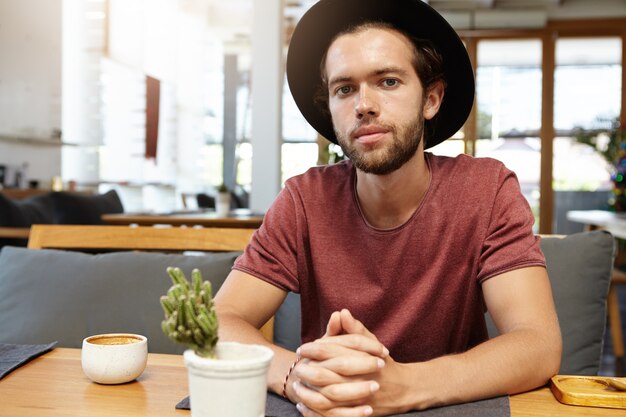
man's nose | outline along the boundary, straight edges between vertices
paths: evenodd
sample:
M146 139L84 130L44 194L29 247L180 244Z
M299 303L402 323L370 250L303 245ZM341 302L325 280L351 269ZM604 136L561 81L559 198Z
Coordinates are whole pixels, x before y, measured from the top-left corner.
M355 104L355 110L357 118L360 119L366 116L377 116L379 112L379 109L375 99L374 99L371 91L369 91L367 87L361 87L357 96L357 101Z

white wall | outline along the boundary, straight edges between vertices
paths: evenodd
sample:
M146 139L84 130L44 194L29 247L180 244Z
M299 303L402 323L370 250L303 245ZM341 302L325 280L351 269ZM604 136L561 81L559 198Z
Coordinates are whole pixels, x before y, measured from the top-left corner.
M207 17L211 12L206 1L177 2L170 0L109 0L108 56L103 70L107 80L104 90L105 103L103 114L104 133L103 140L106 149L101 150L100 171L103 180L118 180L122 177L136 184L146 183L157 184L161 187L135 187L124 190L123 195L130 201L140 202L141 208L134 202L132 208L165 211L180 207L183 200L173 194L183 191L201 191L210 186L205 177L216 162L206 156L206 141L203 124L209 103L217 121L222 119L223 52L220 38L209 29ZM156 160L146 160L144 156L145 144L145 120L130 120L134 125L134 129L124 128L123 115L142 114L145 109L145 75L160 79L161 87L158 151ZM118 115L108 110L107 106L123 114ZM141 99L136 105L133 97Z
M61 129L61 24L62 0L0 0L0 137L52 138L54 129ZM59 175L61 163L60 147L50 146L23 145L19 143L5 142L0 138L0 164L8 164L20 166L24 163L28 164L27 177L47 182L55 175Z

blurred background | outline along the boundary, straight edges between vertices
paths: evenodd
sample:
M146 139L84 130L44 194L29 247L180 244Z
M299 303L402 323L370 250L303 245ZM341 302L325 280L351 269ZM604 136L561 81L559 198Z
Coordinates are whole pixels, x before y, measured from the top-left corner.
M116 189L126 211L193 209L195 198L187 204L183 196L214 192L223 183L246 197L244 205L261 212L267 209L286 179L316 165L334 162L343 156L305 122L291 98L283 72L290 34L303 12L316 2L311 0L0 0L0 183L6 188L51 188L55 180L59 188L100 192ZM564 215L570 209L613 208L626 109L623 87L626 77L623 63L626 31L626 0L430 0L429 4L441 12L464 39L476 71L477 93L473 113L461 132L431 151L443 155L467 154L498 158L517 173L524 193L536 215L536 232L565 234L582 229L582 224L568 222Z

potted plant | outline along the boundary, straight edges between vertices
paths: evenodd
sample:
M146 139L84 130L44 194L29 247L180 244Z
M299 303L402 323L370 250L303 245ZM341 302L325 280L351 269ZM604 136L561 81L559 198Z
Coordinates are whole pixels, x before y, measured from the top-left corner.
M626 211L626 128L620 125L619 118L613 119L598 119L598 123L604 125L603 128L590 130L580 129L575 129L574 136L577 142L591 147L603 157L607 163L613 185L612 196L609 202L610 207L617 212L622 212Z
M257 417L264 415L267 392L266 381L267 370L273 355L273 351L265 346L218 341L218 321L212 297L212 288L209 281L203 281L200 271L196 268L192 272L192 283L188 281L180 268L168 267L167 271L173 283L167 294L160 299L165 315L162 325L163 332L172 340L189 348L184 353L185 364L188 369L190 400L192 417L222 417L226 416Z
M231 196L230 191L226 185L222 183L217 190L216 211L218 216L223 217L227 217L230 210L231 200Z

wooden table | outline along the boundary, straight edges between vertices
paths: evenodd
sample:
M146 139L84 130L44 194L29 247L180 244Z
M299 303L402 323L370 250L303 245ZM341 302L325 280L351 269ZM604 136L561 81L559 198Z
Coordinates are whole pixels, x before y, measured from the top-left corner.
M191 416L188 410L175 410L175 405L188 394L187 375L181 355L149 354L147 368L137 381L120 385L98 385L88 380L82 372L80 361L80 350L58 348L13 371L0 381L0 416L18 416L41 417L54 416L73 417L108 416L112 417L131 416ZM569 406L558 403L547 387L526 393L510 396L511 417L567 416L608 417L624 416L624 410Z
M50 193L53 190L49 189L42 189L36 188L38 189L27 188L21 189L23 188L4 188L0 189L0 193L4 195L8 198L15 200L20 200L39 195Z
M4 188L0 190L0 194L2 194L8 198L15 200L21 200L36 196L48 194L55 191L51 189L35 188ZM78 191L62 190L66 193L70 193L80 195L92 195L95 193L92 191Z
M244 214L236 211L227 217L219 216L214 212L210 211L209 212L160 214L135 214L131 213L115 214L105 214L101 216L104 223L116 225L128 225L132 224L143 225L167 225L180 226L184 225L189 226L217 227L234 228L259 228L263 220L263 216L248 214Z
M135 382L119 385L100 385L92 382L83 374L80 359L80 349L69 349L57 348L19 368L0 380L0 416L26 416L31 417L60 416L108 416L112 417L127 416L190 416L189 411L175 410L175 405L188 394L186 369L184 367L182 356L150 354L146 370Z

